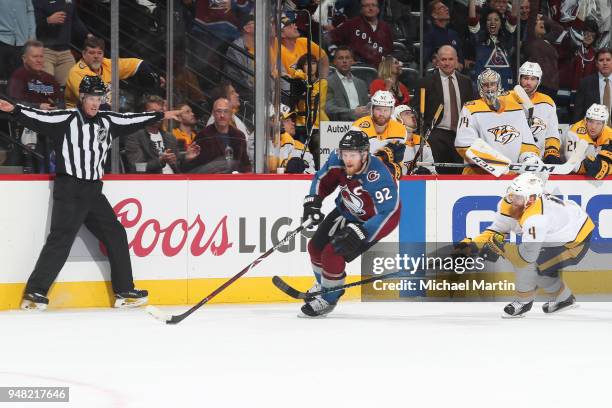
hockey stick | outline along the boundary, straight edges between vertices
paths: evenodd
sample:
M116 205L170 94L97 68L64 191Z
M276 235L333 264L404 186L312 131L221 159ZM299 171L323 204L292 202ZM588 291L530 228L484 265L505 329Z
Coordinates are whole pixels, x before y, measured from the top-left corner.
M417 161L420 157L422 161L422 158L424 146L428 139L433 129L437 124L443 110L443 104L440 104L434 115L431 125L424 134L421 138L420 141L419 149L415 155L414 159L411 162L407 169L408 176L417 166Z
M406 273L403 271L399 271L391 273L375 276L358 281L343 285L314 292L303 292L296 289L291 286L278 276L274 276L272 279L273 284L280 290L292 298L306 300L311 299L317 296L342 290L347 288L364 285L379 280L383 280L393 278L398 276L402 273ZM405 279L426 279L426 277L419 277L413 276L404 278Z
M552 174L563 175L571 173L579 162L583 160L589 143L581 139L578 143L574 151L566 163L562 164L536 164L514 163L508 163L503 170L507 170L503 174L510 172L520 173L527 172ZM478 168L482 168L482 166L469 163L447 163L425 162L417 162L417 166L430 166L454 168L474 167ZM483 165L489 165L486 160L481 158Z
M526 108L527 120L528 124L530 128L533 122L534 105L530 98L527 94L523 87L517 84L514 88L515 93L519 100L518 102L522 105L525 110Z
M152 305L146 307L147 312L157 319L166 323L167 324L178 324L221 292L233 283L260 263L260 262L282 246L285 245L298 234L312 223L312 220L309 218L296 229L287 234L286 237L279 242L238 273L224 283L184 313L177 315L169 315L164 313L158 308Z

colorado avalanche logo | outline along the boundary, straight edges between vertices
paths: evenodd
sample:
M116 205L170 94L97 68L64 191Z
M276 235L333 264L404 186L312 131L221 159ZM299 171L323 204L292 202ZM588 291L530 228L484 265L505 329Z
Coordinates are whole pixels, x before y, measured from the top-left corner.
M363 200L354 192L350 190L345 186L342 186L340 192L342 199L344 205L349 211L357 216L365 215L364 204Z
M375 172L374 170L367 173L367 179L369 182L373 182L377 181L380 177L380 175L376 170Z
M487 131L492 134L494 138L495 142L497 142L503 145L506 145L514 140L519 137L520 134L518 130L512 126L508 125L504 125L491 128Z
M534 117L533 120L531 127L532 134L536 135L546 130L547 126L545 122L540 118L538 117Z

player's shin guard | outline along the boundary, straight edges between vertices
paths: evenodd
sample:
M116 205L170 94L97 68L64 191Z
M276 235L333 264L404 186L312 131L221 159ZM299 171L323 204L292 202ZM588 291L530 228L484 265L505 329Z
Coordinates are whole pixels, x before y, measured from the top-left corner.
M322 268L314 263L312 263L313 272L316 280L309 290L308 288L307 294L308 293L319 292L321 289L321 280ZM305 298L305 303L307 303L307 301Z

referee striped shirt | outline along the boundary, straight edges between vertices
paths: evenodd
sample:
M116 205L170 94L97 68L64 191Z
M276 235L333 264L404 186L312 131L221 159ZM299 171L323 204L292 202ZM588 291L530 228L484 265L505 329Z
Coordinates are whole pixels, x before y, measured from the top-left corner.
M162 120L164 116L164 112L126 113L120 113L108 111L99 111L94 117L88 118L79 108L62 110L45 111L17 104L12 114L15 120L21 123L27 128L51 138L55 147L56 157L56 168L57 174L67 174L80 179L93 181L101 179L104 174L104 164L113 139L130 134L152 123Z

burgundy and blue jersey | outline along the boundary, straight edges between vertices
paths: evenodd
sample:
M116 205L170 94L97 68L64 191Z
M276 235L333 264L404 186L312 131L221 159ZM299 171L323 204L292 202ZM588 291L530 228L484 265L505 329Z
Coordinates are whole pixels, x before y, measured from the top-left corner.
M330 154L328 161L316 174L311 184L310 195L315 194L323 199L334 192L339 186L339 193L335 201L336 206L340 213L350 222L358 222L364 227L368 234L367 242L378 240L378 236L389 221L398 217L401 209L397 184L387 168L382 161L369 153L367 163L361 171L351 177L347 176L344 163L335 151Z

